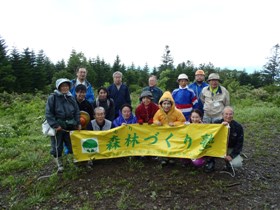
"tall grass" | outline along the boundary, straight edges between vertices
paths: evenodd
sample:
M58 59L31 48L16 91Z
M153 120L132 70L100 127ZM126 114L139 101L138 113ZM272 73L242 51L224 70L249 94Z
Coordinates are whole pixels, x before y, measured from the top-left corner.
M0 97L0 181L1 187L5 193L4 198L8 206L15 209L33 209L37 204L47 202L53 194L55 186L63 186L56 175L46 181L37 183L36 179L43 174L40 170L46 170L46 166L50 164L52 158L49 154L50 145L49 138L42 136L41 131L41 124L44 118L45 105L47 96L39 93L33 95L29 94L22 94L22 95L2 93ZM267 139L279 134L280 114L279 108L271 103L261 102L257 100L246 99L234 100L235 119L241 123L245 129L245 141L253 142L256 150L254 155L266 155L262 148L263 144L268 143ZM63 175L64 182L68 182L72 179L78 179L79 171L73 167ZM128 165L128 171L139 170L143 167L140 162L135 161L130 161ZM123 193L116 204L121 209L126 209L127 197ZM132 104L134 108L139 104L139 94L132 93ZM69 200L73 199L74 195L70 194L62 194L61 199L67 198ZM96 192L96 197L104 195ZM89 209L85 203L84 209ZM174 170L174 174L178 173Z

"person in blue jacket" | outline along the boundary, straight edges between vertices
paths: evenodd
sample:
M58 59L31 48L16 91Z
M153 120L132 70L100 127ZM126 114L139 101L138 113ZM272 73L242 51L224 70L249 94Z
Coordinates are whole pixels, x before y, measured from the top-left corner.
M119 111L119 115L113 122L113 127L117 127L123 125L132 124L136 124L137 122L137 118L133 115L132 110L132 108L130 104L124 104Z
M128 87L124 84L122 82L122 78L123 76L121 72L117 71L113 73L113 81L115 82L108 87L109 97L113 99L115 104L115 117L116 119L119 115L119 111L123 104L127 104L131 105L131 100L129 91Z
M172 96L175 102L175 106L180 110L181 110L185 117L186 121L190 120L189 119L190 114L192 110L197 108L198 104L198 101L196 96L193 90L188 88L188 82L189 80L187 75L185 74L180 74L178 77L177 81L179 84L179 88L175 89L172 93Z
M190 83L189 88L193 90L196 95L196 96L198 100L198 107L197 107L202 113L203 115L204 111L203 108L203 104L200 98L201 92L203 88L208 86L208 83L205 82L205 74L203 70L197 70L195 73L195 80L191 85Z
M76 94L75 89L77 85L82 84L86 86L86 94L85 99L91 103L92 105L93 103L95 98L94 96L94 92L91 84L86 80L87 72L86 68L79 68L76 75L77 75L77 78L72 80L71 79L72 87L70 91L71 93L75 98Z

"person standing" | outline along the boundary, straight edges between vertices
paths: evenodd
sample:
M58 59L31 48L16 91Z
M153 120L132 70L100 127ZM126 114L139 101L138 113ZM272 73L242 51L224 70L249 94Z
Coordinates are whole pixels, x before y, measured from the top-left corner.
M202 102L204 107L204 111L203 122L206 123L213 123L214 121L222 119L222 112L225 107L230 105L230 97L228 92L225 87L221 86L220 83L221 81L218 73L211 73L208 78L209 86L203 88L200 96L201 102Z
M129 91L128 87L124 84L122 82L122 78L123 76L121 72L119 71L117 71L113 73L113 84L112 84L107 88L109 95L109 97L113 99L115 104L115 117L116 119L119 115L119 111L122 106L122 105L127 104L131 105L131 100Z
M195 80L191 85L190 83L189 88L193 90L196 95L196 96L198 100L198 104L197 109L198 109L202 112L202 116L204 112L203 108L203 104L200 98L201 92L203 88L208 86L208 85L205 81L205 74L203 70L197 70L195 73Z
M179 108L177 109L181 110L185 117L186 121L190 120L189 119L190 114L192 110L197 108L198 104L197 98L193 90L188 88L188 82L189 80L187 75L185 74L180 74L178 77L177 81L179 84L179 88L175 89L172 93L172 96L175 102L176 108Z
M56 89L54 93L49 96L47 101L46 108L46 119L50 126L56 130L55 136L51 136L51 155L53 155L55 161L58 168L58 172L63 172L62 156L63 148L63 144L65 144L69 151L67 152L72 153L72 148L69 131L72 130L77 130L75 129L81 130L80 117L80 113L78 105L75 99L70 92L71 82L65 78L61 78L56 81Z
M94 100L94 92L91 84L86 80L87 72L86 68L79 68L76 74L77 76L77 78L72 80L71 79L72 87L70 91L74 97L76 96L75 89L77 85L82 84L86 86L86 97L85 95L86 100L93 104Z
M150 91L152 94L153 98L153 102L157 104L158 104L159 100L163 94L162 90L156 86L157 84L157 77L155 75L151 75L149 78L149 86L148 86L144 88L143 88L142 92L145 91Z

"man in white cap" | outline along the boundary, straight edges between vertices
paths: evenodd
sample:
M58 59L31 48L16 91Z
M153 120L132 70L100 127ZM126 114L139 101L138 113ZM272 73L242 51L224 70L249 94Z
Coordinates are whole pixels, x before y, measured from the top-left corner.
M200 98L204 106L204 111L203 122L206 123L213 123L214 121L222 119L222 112L225 107L230 105L230 99L228 91L224 87L220 85L220 80L221 82L219 75L216 73L211 73L208 78L209 86L203 88L201 93Z
M198 101L196 96L193 90L188 88L188 82L189 80L187 75L185 74L180 74L178 77L177 81L179 84L179 88L175 89L172 93L172 96L175 102L176 108L179 108L177 109L181 110L185 117L186 121L190 120L189 119L190 114L192 110L197 108L198 104Z
M198 109L203 113L204 113L203 106L203 104L200 98L200 95L203 88L208 86L208 85L205 81L205 74L203 70L197 70L195 73L195 80L191 85L190 83L189 88L193 90L196 95L196 96L198 100Z

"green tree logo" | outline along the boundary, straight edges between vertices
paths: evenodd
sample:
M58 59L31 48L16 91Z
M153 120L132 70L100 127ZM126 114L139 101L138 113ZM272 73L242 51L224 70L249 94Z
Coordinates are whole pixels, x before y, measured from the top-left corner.
M93 139L93 138L91 139L84 139L80 140L82 141L82 152L85 153L94 153L99 152L99 148L97 139Z

